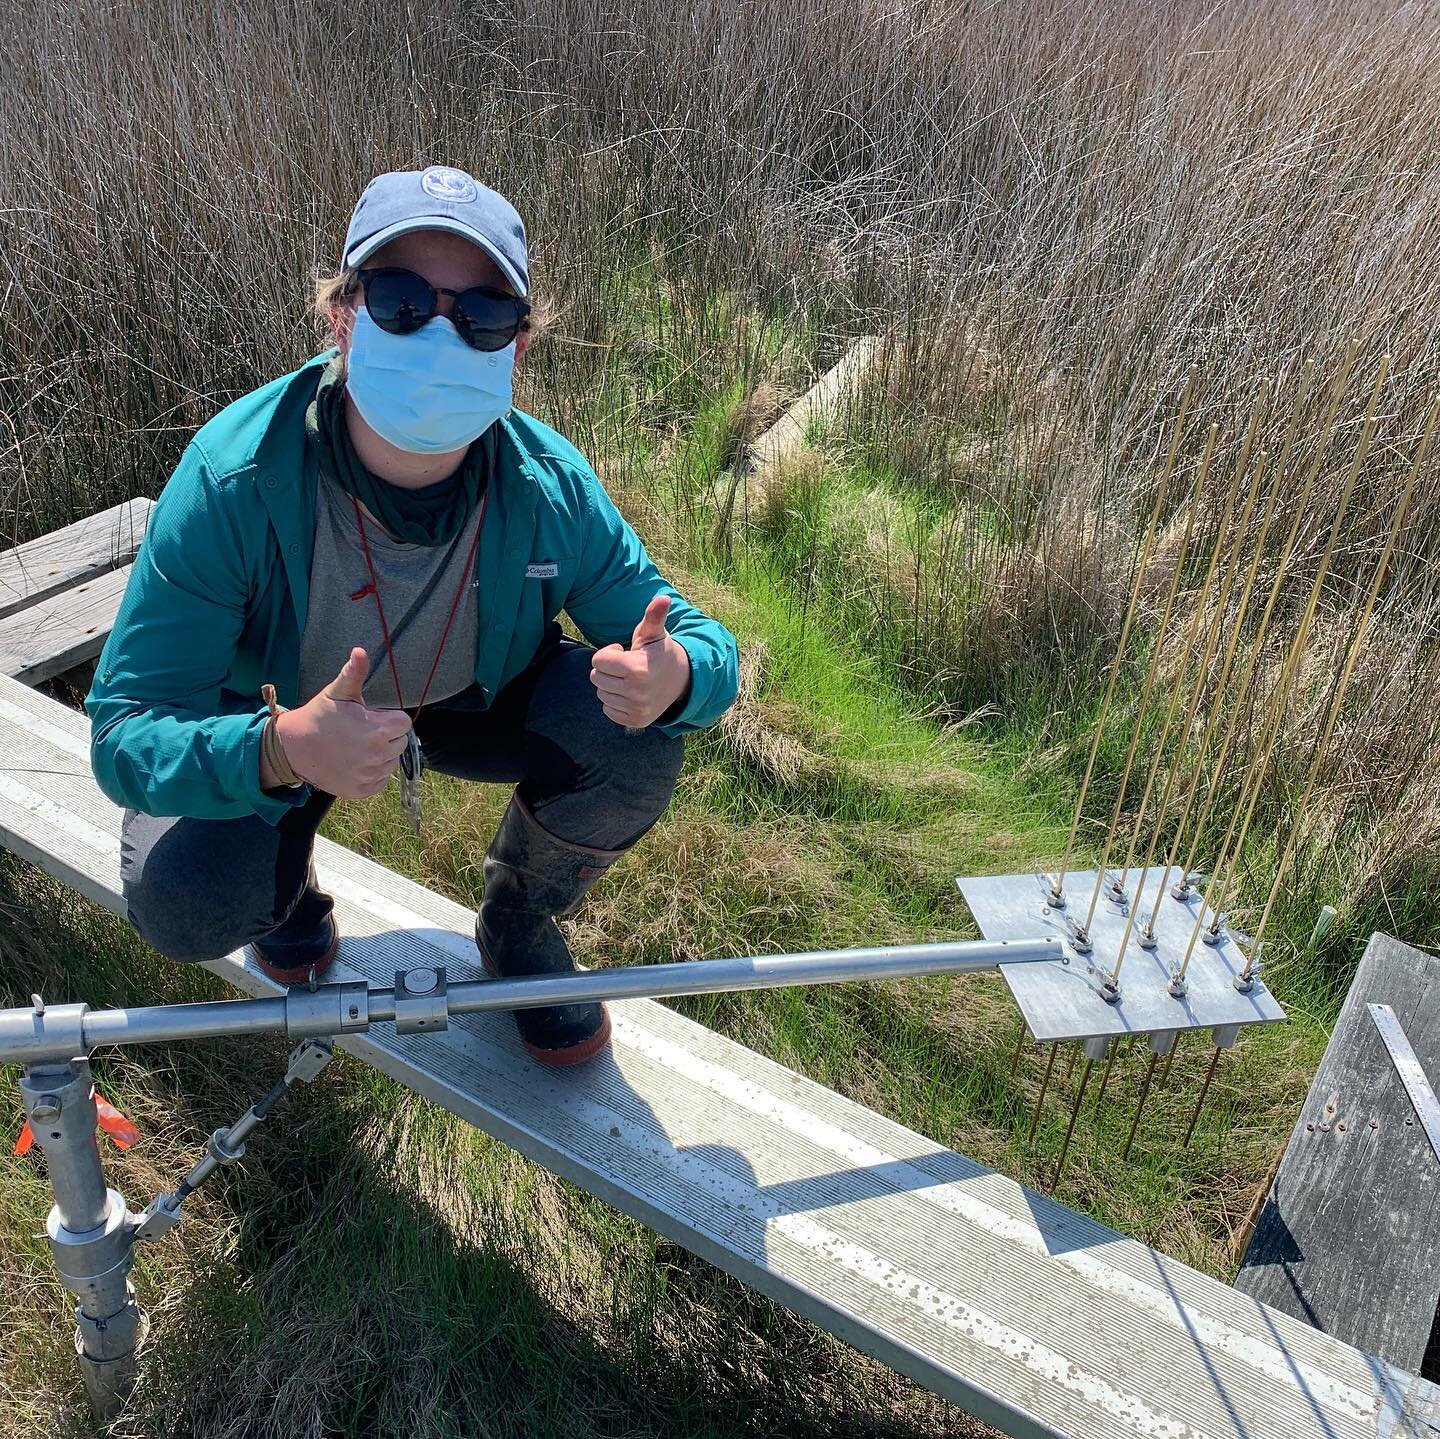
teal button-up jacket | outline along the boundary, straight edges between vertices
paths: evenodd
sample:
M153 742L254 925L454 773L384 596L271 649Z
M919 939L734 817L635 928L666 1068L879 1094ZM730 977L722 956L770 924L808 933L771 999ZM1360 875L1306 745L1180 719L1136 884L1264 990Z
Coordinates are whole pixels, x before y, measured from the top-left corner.
M279 792L260 789L260 745L267 709L260 696L262 682L273 682L281 705L297 704L300 640L307 614L318 466L305 434L304 414L331 350L228 405L197 431L155 504L85 705L91 720L91 764L100 789L117 804L152 814L222 819L256 813L273 825L310 796L310 785ZM727 628L689 603L664 579L582 455L556 431L517 409L501 420L501 441L476 560L478 627L474 680L489 700L532 660L549 621L565 610L591 644L628 643L651 597L670 595L667 629L686 651L692 668L689 694L678 714L656 727L673 736L714 724L734 700L738 683L737 643Z

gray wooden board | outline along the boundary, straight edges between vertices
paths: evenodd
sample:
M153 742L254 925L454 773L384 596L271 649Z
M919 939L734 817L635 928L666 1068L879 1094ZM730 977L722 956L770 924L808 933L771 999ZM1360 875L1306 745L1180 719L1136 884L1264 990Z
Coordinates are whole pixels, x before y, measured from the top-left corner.
M872 336L858 339L850 350L801 397L784 412L774 424L754 441L748 453L749 464L756 467L775 463L802 446L810 425L826 421L846 398L879 355L880 338Z
M130 575L129 564L120 569L106 572L42 600L0 620L0 672L27 685L37 684L98 655L112 627Z
M1432 1081L1440 1078L1440 960L1381 933L1371 938L1284 1155L1236 1280L1239 1289L1407 1369L1419 1370L1440 1298L1440 1166L1366 1006L1371 1001L1391 1006Z
M147 497L139 497L121 503L0 554L0 619L90 578L130 562L137 552L153 502Z
M566 1073L534 1064L519 1046L508 1015L466 1015L441 1034L396 1037L389 1024L341 1041L345 1049L804 1316L1012 1435L1163 1436L1167 1439L1350 1439L1434 1434L1409 1415L1435 1398L1431 1387L1054 1202L650 1000L613 1004L614 1042L606 1055ZM0 677L0 843L64 879L100 904L118 912L118 810L99 794L89 774L85 717ZM444 963L453 978L477 978L470 910L323 839L315 855L320 880L336 898L343 938L336 976L389 984L397 967ZM236 955L212 967L246 993L269 993L274 988Z

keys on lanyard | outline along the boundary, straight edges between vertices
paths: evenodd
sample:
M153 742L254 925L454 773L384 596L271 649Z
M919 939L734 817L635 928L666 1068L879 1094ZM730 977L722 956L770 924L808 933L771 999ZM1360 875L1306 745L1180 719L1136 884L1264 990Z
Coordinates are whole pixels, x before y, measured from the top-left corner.
M421 751L413 725L407 736L407 746L400 758L399 768L401 805L417 837L421 834L420 778L422 769Z

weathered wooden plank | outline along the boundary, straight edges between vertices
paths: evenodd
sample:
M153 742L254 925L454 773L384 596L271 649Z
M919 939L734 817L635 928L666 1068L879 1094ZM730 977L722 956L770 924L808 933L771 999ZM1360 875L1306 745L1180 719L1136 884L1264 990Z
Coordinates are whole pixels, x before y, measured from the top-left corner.
M0 619L100 574L127 564L136 556L153 501L141 496L121 503L0 554Z
M879 337L866 337L857 341L835 366L827 372L766 431L753 442L747 456L750 466L757 468L772 465L803 445L808 427L829 418L850 393L875 359L879 351Z
M132 568L126 565L54 594L0 620L0 672L27 685L35 685L98 655L112 627Z
M760 493L773 479L781 461L803 447L809 426L827 421L847 399L880 354L882 339L874 336L859 338L845 355L748 447L739 461L715 481L712 495L720 517L715 530L729 544L730 527L737 509L746 516L764 496Z
M1013 1435L1139 1436L1181 1439L1435 1439L1420 1413L1440 1414L1433 1388L1098 1224L649 1000L615 1005L612 1051L570 1072L548 1070L527 1058L506 1015L466 1015L441 1034L396 1036L388 1024L342 1042L354 1054L827 1329ZM118 886L118 812L93 786L84 717L23 686L0 680L0 842L117 912L124 909ZM396 969L443 962L453 978L477 978L469 909L322 839L315 855L320 879L335 896L343 937L337 976L389 983ZM250 994L274 989L237 954L211 967Z
M1403 1368L1419 1371L1440 1300L1440 1166L1366 1007L1371 1001L1392 1006L1428 1075L1440 1079L1440 960L1378 932L1371 938L1256 1227L1236 1282L1239 1289Z

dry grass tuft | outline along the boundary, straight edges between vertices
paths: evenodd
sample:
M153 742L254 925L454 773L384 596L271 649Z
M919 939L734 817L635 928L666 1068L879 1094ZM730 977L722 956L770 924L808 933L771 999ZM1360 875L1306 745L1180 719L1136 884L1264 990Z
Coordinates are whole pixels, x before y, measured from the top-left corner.
M716 726L742 771L753 771L761 781L792 787L808 777L824 778L833 772L835 762L811 748L797 732L802 717L796 707L762 699L767 663L767 648L762 640L749 640L741 651L738 696Z

